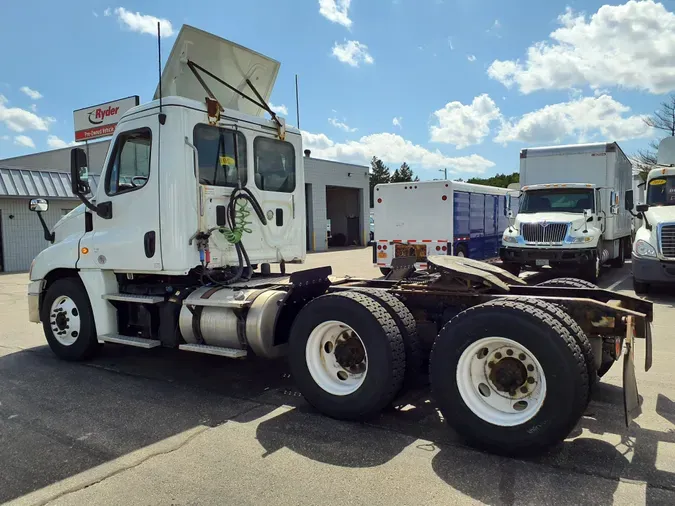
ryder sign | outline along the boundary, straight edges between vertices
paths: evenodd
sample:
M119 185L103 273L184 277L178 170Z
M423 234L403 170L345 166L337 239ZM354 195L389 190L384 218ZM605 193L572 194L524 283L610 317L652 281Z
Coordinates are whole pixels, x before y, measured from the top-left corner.
M139 105L139 96L133 96L106 103L77 110L74 111L75 141L84 141L112 135L112 134L117 123L124 113L131 108Z

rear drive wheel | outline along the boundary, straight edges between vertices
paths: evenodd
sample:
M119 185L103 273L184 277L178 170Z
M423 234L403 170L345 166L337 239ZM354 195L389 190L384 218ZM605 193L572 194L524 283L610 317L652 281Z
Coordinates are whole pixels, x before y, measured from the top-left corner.
M412 314L405 304L395 296L383 289L371 288L354 288L355 292L363 293L378 302L386 309L397 325L402 337L405 351L405 381L408 385L415 384L420 378L423 360L417 330L417 324Z
M538 453L563 440L574 427L585 409L588 393L588 374L584 358L574 338L551 313L522 302L495 300L463 311L444 326L437 338L431 355L430 376L434 395L447 422L473 445L496 453L508 455L524 455Z
M64 278L56 281L49 287L42 303L42 313L41 317L46 338L51 349L59 358L72 361L83 360L90 358L97 352L100 346L97 340L93 314L88 297L84 288L80 281L74 278Z
M405 372L405 353L403 340L396 322L381 303L362 293L343 292L321 296L308 303L298 314L291 330L289 341L289 365L297 387L308 402L321 412L334 418L350 420L366 419L377 414L391 402L401 387Z
M468 258L468 251L466 246L462 244L459 244L455 249L455 256L462 258Z
M574 278L565 277L561 278L556 278L548 280L538 284L537 286L561 287L566 288L590 288L594 289L599 287L597 285L588 281L582 279Z
M642 295L646 295L649 291L650 286L648 283L639 281L634 278L633 279L633 288L636 294Z

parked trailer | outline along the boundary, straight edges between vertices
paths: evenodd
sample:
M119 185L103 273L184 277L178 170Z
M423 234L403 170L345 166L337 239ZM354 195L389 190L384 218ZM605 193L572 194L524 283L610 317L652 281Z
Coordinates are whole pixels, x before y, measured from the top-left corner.
M427 256L445 254L481 260L497 260L503 232L509 225L510 191L502 188L452 181L419 182L383 184L375 186L374 199L375 220L378 224L375 234L376 240L373 246L373 261L386 275L391 269L392 261L397 257L416 256L416 268L425 268Z
M566 437L582 415L599 372L607 369L623 355L626 423L640 412L633 362L635 337L646 340L646 369L651 365L652 303L571 280L557 280L533 287L498 267L469 259L445 255L427 256L427 271L416 272L413 257L395 258L388 280L333 278L329 267L284 274L285 262L302 262L305 252L304 193L301 132L289 127L266 106L279 65L264 56L185 25L179 34L162 77L163 99L130 109L117 124L97 191L90 199L85 151L74 147L71 159L72 190L83 202L83 208L64 217L52 232L42 222L51 245L38 255L31 266L28 299L30 320L41 324L51 350L63 360L85 360L97 354L105 342L151 349L161 346L237 359L287 357L296 386L310 404L326 415L345 420L362 420L376 415L396 401L401 392L425 371L428 356L432 395L449 424L474 445L502 454L516 455L540 452ZM47 210L48 202L35 198L29 205L38 214ZM249 89L258 99L235 95ZM256 115L262 110L269 111L271 121ZM271 273L271 263L279 264L280 273Z

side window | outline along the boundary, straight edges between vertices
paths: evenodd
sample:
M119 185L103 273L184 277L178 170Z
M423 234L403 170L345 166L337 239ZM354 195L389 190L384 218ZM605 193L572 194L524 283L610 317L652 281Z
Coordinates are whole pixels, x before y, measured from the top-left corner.
M290 143L274 139L263 137L257 137L254 141L255 177L255 183L257 188L261 190L290 193L294 191L296 186L295 169L295 152L293 147Z
M150 173L150 162L152 137L150 129L145 128L120 134L117 138L112 157L109 163L105 184L106 194L110 196L140 189L147 183Z
M194 144L197 149L199 166L199 180L201 184L216 186L236 187L241 177L241 184L245 185L247 181L247 155L246 138L242 133L237 131L198 123L193 130Z

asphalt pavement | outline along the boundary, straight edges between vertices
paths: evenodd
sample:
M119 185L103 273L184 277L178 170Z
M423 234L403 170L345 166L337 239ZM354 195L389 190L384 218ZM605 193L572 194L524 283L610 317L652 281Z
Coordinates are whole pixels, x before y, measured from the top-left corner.
M549 504L675 505L675 289L650 295L655 304L653 368L646 374L640 367L644 360L642 341L637 341L638 380L643 412L628 429L624 426L620 362L604 377L585 415L569 439L545 455L528 461L502 458L469 449L445 423L425 390L417 391L367 425L334 421L313 411L296 391L284 362L240 361L162 349L146 350L110 345L92 362L72 364L57 360L46 345L39 325L28 323L25 299L26 274L0 275L0 501L21 504L85 504L354 505ZM309 255L308 266L332 265L335 274L376 277L369 248ZM600 285L631 293L629 263L622 269L605 271Z

